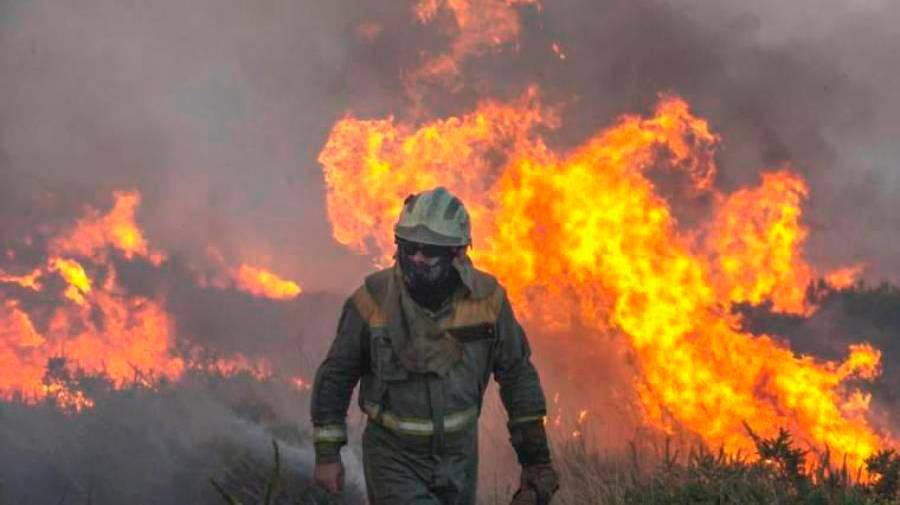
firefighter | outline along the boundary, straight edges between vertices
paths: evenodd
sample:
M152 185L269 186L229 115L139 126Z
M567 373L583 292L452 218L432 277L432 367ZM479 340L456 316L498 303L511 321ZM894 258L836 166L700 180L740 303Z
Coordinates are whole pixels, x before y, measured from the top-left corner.
M547 504L558 487L558 476L553 467L544 426L545 400L526 336L515 318L505 291L492 276L474 268L466 252L471 243L469 215L460 200L442 187L407 197L394 229L397 248L394 266L370 275L344 304L335 339L316 375L310 403L316 459L314 479L318 485L335 494L343 489L344 473L339 450L347 442L346 415L355 385L360 382L359 405L368 418L362 441L365 481L370 505L424 504L435 505L475 505L477 477L477 424L484 392L491 374L498 383L501 398L507 412L510 439L522 469L519 489L513 498L513 504Z

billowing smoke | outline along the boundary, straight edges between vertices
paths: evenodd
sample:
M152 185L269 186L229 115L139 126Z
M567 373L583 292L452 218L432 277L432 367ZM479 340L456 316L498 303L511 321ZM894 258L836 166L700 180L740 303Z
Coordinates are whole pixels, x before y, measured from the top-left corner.
M154 239L168 250L186 250L199 262L211 243L231 258L276 266L311 289L350 290L369 265L334 243L323 210L322 182L315 159L333 122L347 111L365 115L406 114L410 111L404 77L421 64L422 51L437 53L450 45L445 12L425 27L414 18L411 5L393 2L274 2L263 7L237 2L190 1L137 7L96 0L69 7L37 0L4 2L0 27L0 109L3 119L0 136L4 222L51 210L67 214L87 201L102 202L114 188L136 188L146 196L141 216ZM756 170L790 162L810 180L811 256L827 267L865 261L869 278L893 278L898 256L891 217L897 214L895 170L900 88L891 58L900 42L894 27L900 8L888 1L778 3L626 2L566 0L518 7L522 26L517 42L461 62L462 86L428 89L426 109L435 114L461 113L479 97L518 96L527 84L539 84L550 102L561 102L566 119L560 141L565 144L585 137L621 113L646 111L660 91L673 91L687 98L725 139L720 185L735 186L755 181ZM554 41L565 52L565 61L550 49Z
M2 157L4 222L41 211L72 216L86 203L108 207L112 189L138 189L145 198L140 217L158 246L203 261L210 245L220 249L227 258L280 268L284 276L303 279L313 290L346 288L358 278L367 264L338 248L330 239L314 157L329 128L346 106L349 94L345 78L348 42L356 14L348 3L285 2L259 7L237 2L195 2L136 7L103 1L68 7L41 2L4 2L0 62L2 70Z

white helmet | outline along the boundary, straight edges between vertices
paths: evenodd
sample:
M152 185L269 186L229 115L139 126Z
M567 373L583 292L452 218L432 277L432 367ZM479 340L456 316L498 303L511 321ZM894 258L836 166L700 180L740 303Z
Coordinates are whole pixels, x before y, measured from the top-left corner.
M394 229L396 237L408 241L441 246L465 246L471 243L470 221L468 213L460 200L443 187L436 188L413 195L407 197Z

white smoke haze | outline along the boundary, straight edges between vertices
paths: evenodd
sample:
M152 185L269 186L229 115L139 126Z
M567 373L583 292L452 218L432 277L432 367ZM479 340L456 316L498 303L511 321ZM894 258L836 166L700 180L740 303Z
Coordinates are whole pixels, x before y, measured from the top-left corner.
M40 180L42 191L79 194L82 200L108 200L111 188L136 188L146 197L140 217L157 243L168 250L185 249L201 261L209 244L221 248L229 256L285 268L284 276L304 279L314 289L349 286L366 266L360 261L353 273L353 257L331 242L316 179L315 155L333 120L342 113L347 93L340 90L346 50L345 31L351 9L336 2L284 2L253 6L240 2L166 2L142 6L100 1L74 5L35 1L5 6L0 60L3 170L14 187L22 177ZM314 266L299 257L318 258Z
M280 493L298 498L297 489L309 485L314 455L308 440L290 437L288 428L264 422L273 418L286 419L309 413L286 389L263 384L251 384L248 376L241 380L201 382L183 381L178 388L156 393L134 390L101 401L91 410L74 417L63 415L51 406L0 405L0 461L3 471L0 481L0 499L4 503L156 503L222 503L209 482L211 477L233 493L240 491L242 473L256 472L268 479L274 464L272 441L278 441L282 476L288 475L289 481L282 484ZM361 466L354 455L345 456L349 482L362 482ZM240 401L243 411L234 409L235 390L254 397L254 402ZM359 494L350 490L347 503L359 503ZM289 503L279 495L275 503Z
M662 91L678 93L723 137L717 184L725 190L756 183L759 171L791 163L811 184L805 219L812 229L805 253L821 271L864 262L866 281L900 281L900 66L900 4L889 0L822 1L556 0L519 8L523 28L518 42L464 62L459 88L426 87L420 104L412 104L403 77L421 63L420 51L447 48L448 36L416 23L410 5L402 2L185 0L175 2L0 0L0 251L13 249L43 226L64 226L80 216L86 205L108 209L115 189L137 189L144 197L137 216L152 245L171 253L165 267L120 266L124 285L136 292L164 289L183 338L222 353L243 352L269 359L280 369L311 375L328 346L341 302L362 280L376 259L351 252L333 240L324 205L324 183L316 159L335 121L344 116L418 118L466 113L481 97L516 98L530 84L539 84L545 102L559 106L564 125L551 139L562 148L574 146L623 113L647 112ZM584 383L565 357L554 352L553 339L580 337L542 334L539 328L528 328L551 403L557 392L571 418L583 403L595 428L613 449L637 434L627 350L612 334L604 349L589 349L605 382ZM157 462L217 438L268 453L268 432L234 416L219 399L191 390L165 408L128 412L134 437L149 437L160 442L131 449ZM189 272L209 266L211 248L231 263L260 264L302 284L306 294L290 303L255 300L244 294L198 288ZM46 466L17 466L28 440L62 440L66 426L34 413L0 410L0 440L19 441L0 451L0 474L15 466L24 482L68 482ZM495 393L489 390L484 425L482 480L511 486L515 467ZM212 464L193 476L165 474L132 495L165 494L166 483L187 482L205 488ZM99 457L117 465L113 452L82 453L64 444L45 450L75 468ZM277 414L309 429L305 406ZM129 473L126 486L141 482L149 467ZM307 472L308 446L292 455ZM28 257L0 260L0 267L28 264ZM121 489L93 503L121 503ZM555 42L566 52L564 61L550 49ZM89 433L90 443L102 444L101 431ZM101 477L63 476L78 483Z

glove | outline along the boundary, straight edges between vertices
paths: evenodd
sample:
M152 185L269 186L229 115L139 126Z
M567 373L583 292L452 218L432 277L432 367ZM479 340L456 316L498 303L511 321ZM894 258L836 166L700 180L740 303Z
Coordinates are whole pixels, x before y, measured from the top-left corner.
M313 475L315 484L333 494L339 493L343 490L345 473L340 454L341 444L330 443L326 442L315 443L316 462Z
M344 485L344 468L342 463L339 459L337 462L329 463L316 463L314 470L314 480L316 484L330 493L336 494L342 492Z
M539 464L523 467L520 480L520 488L513 497L510 505L549 505L553 495L559 488L559 478L557 473L551 464L547 463L545 464Z

